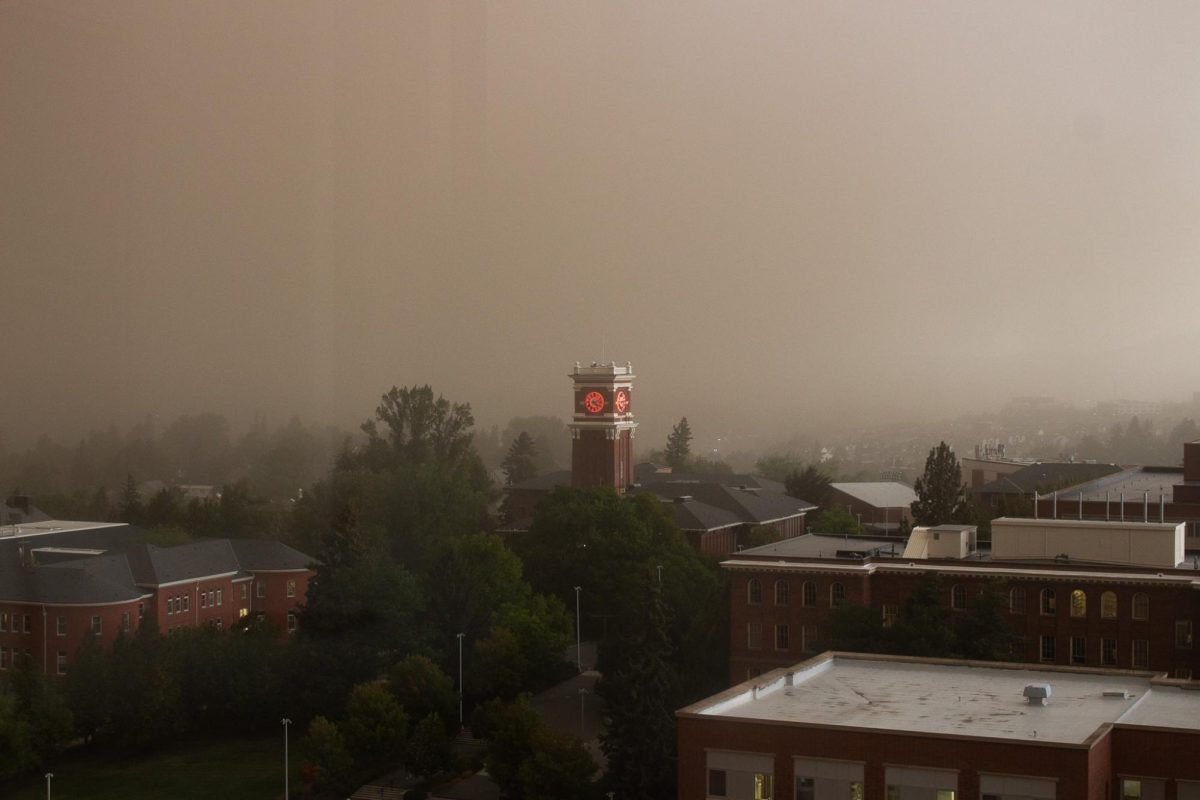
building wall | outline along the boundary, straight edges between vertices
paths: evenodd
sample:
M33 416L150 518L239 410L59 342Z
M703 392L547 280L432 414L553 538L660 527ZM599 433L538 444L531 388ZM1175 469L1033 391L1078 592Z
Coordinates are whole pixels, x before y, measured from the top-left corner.
M830 493L829 507L847 508L853 516L861 515L861 523L897 523L903 521L911 522L911 508L907 506L890 507L886 508L874 506L832 487Z
M10 616L6 631L0 633L0 647L5 649L4 666L11 670L13 650L23 654L28 650L36 671L48 674L57 673L57 656L60 651L66 654L68 667L92 628L94 617L98 617L100 628L97 639L101 647L110 648L127 619L130 635L139 627L139 601L101 606L61 606L33 604L0 604L0 614L6 613ZM13 616L21 622L21 631L13 632L12 625ZM30 619L30 632L25 634L23 622L26 613ZM64 633L59 635L58 618L63 617Z
M628 430L612 431L583 429L575 432L572 451L572 486L580 488L607 487L621 491L634 481L632 466L632 438Z
M255 572L250 590L252 614L262 614L282 631L288 631L288 614L298 614L314 573L310 570L295 570L274 572ZM289 588L289 584L294 585L294 591Z

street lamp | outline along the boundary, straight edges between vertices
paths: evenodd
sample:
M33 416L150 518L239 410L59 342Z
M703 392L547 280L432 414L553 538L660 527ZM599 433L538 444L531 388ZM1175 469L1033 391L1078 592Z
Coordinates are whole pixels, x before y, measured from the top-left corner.
M657 575L657 581L660 588L662 584L662 572L663 568L662 565L656 565Z
M289 794L289 772L288 749L288 728L292 721L288 718L284 718L280 720L284 730L284 751L285 771L284 775L285 781L285 789L284 800L288 800Z
M577 670L582 673L581 656L581 629L580 600L581 586L575 586L577 618L576 630L577 634Z
M578 691L580 698L580 740L586 744L585 727L585 702L588 691L585 687L580 687Z
M459 688L459 715L460 731L463 727L463 642L465 634L461 632L455 635L458 641L459 671L458 679Z
M53 773L49 772L45 774L46 784L46 794L47 800L50 800L51 796L51 781L54 776Z

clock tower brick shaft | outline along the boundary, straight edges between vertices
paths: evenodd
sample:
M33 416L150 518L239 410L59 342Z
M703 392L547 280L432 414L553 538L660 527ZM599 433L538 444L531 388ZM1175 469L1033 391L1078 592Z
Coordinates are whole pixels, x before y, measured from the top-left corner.
M631 365L619 366L614 362L583 367L577 362L571 375L574 385L574 415L569 426L572 437L572 486L581 488L610 487L622 492L634 481L632 443L637 424L634 420L632 405L632 382L635 377Z

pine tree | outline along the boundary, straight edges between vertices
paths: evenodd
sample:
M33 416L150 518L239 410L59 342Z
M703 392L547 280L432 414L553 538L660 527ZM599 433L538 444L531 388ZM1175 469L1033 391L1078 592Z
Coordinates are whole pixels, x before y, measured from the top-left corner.
M683 417L677 425L673 426L672 431L668 437L664 455L665 462L674 470L683 470L691 458L690 442L693 437L687 418Z
M537 456L534 439L526 432L522 431L512 444L502 464L502 469L506 477L506 484L511 486L537 476L536 460Z
M917 479L913 487L917 498L911 505L915 525L932 526L971 519L973 515L964 498L965 486L962 482L960 466L952 449L944 441L931 450L926 461L923 476Z
M786 491L790 496L810 502L821 508L828 506L831 480L815 466L810 464L803 470L794 471L787 475L785 479Z
M133 524L140 523L144 514L144 509L137 483L132 474L127 474L127 479L124 486L118 508L119 517L121 521Z

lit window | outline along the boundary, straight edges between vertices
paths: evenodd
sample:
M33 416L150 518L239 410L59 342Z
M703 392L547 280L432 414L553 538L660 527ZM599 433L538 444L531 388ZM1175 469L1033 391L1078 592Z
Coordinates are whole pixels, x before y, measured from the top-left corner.
M1104 666L1117 666L1117 640L1114 638L1101 638L1101 664Z
M1086 641L1085 637L1077 636L1071 637L1071 663L1077 665L1086 663Z
M1175 624L1175 643L1177 648L1188 649L1192 649L1193 633L1193 625L1191 620L1178 620Z
M1044 615L1054 615L1056 612L1056 593L1054 589L1047 589L1041 590L1040 599L1040 612Z
M1009 605L1011 613L1026 613L1026 592L1024 588L1018 587L1010 590L1009 597Z
M67 631L67 620L65 616L59 615L57 618L57 625L56 630L57 636L65 636Z
M761 582L756 578L752 578L748 581L747 588L747 602L750 604L760 604L762 599Z
M775 649L785 651L789 649L789 628L787 624L777 624L775 627Z
M1132 608L1131 612L1133 620L1147 620L1149 616L1149 597L1146 593L1134 593L1132 600Z
M1087 605L1087 596L1083 589L1076 589L1071 592L1070 599L1070 617L1086 617Z
M754 787L753 800L772 800L773 796L773 775L768 773L754 773Z
M1142 796L1142 787L1141 780L1121 779L1121 800L1141 800Z
M747 624L747 647L751 650L760 650L762 647L762 623L752 622Z
M296 596L296 581L293 579L289 579L286 585L287 597L291 598Z
M845 602L845 590L843 584L836 582L830 585L830 604L831 608L841 607Z
M1043 635L1039 637L1040 639L1040 650L1039 657L1042 662L1054 662L1056 659L1056 638L1052 635Z
M894 604L883 604L882 609L882 624L884 628L890 628L895 625L898 615L898 605Z
M965 609L966 605L966 589L961 585L954 585L951 589L951 608L957 610Z
M725 770L710 769L708 772L708 796L715 797L725 797L727 793L726 773Z
M816 607L817 603L817 588L815 583L811 582L805 582L802 586L802 605L806 607Z
M1132 641L1132 667L1136 669L1147 669L1149 666L1149 640L1141 639Z
M785 580L777 580L774 584L774 595L775 605L780 606L787 606L789 603L789 583Z
M102 633L102 621L100 616L97 615L92 617L91 629L94 634L99 635Z
M244 618L248 616L248 609L243 607L239 609L239 613L238 614L239 618Z
M1101 618L1114 619L1118 617L1118 602L1117 595L1111 591L1104 591L1101 596Z
M58 651L56 663L57 670L57 674L61 675L65 675L67 671L67 653L63 651Z
M297 628L297 616L293 613L287 613L287 630L289 633L294 632Z
M265 598L266 594L266 587L264 581L256 581L256 598Z

